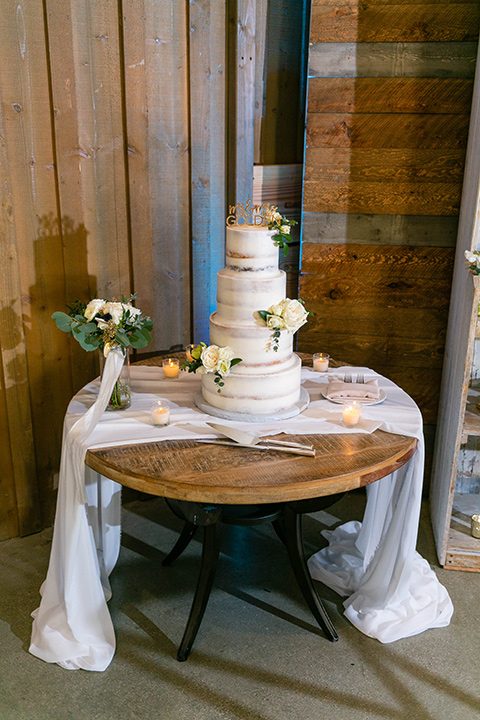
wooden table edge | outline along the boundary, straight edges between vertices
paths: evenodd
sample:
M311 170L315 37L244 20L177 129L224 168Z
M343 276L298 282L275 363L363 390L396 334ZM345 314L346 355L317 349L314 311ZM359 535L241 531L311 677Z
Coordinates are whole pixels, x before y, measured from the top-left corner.
M409 441L407 448L401 450L391 457L364 472L355 472L320 480L269 486L241 487L202 484L197 476L195 485L177 480L164 479L150 475L143 475L121 467L98 455L99 452L108 451L111 447L90 449L86 453L85 464L95 471L129 488L156 496L196 502L239 504L286 502L324 496L360 488L376 481L390 474L401 467L412 458L417 449L417 439L404 436L397 436ZM295 457L289 456L290 462L314 462L314 458Z

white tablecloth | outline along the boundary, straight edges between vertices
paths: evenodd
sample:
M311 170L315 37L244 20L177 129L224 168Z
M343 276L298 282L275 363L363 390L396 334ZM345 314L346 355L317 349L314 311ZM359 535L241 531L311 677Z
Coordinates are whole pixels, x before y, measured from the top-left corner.
M192 397L201 384L197 375L183 373L175 380L165 380L161 368L141 366L132 368L132 405L129 410L102 413L120 368L118 356L110 352L101 388L98 380L87 386L73 398L66 415L57 507L50 562L46 579L42 586L40 607L32 613L34 619L30 652L43 660L56 663L68 669L104 670L112 660L115 648L115 636L107 605L111 594L108 579L118 557L120 545L120 486L84 467L84 457L88 448L173 439L205 438L216 434L205 423L212 420L263 435L288 432L295 434L373 432L376 428L418 438L418 449L414 457L395 473L368 487L368 498L363 523L348 522L332 531L324 531L330 545L310 558L309 565L312 575L347 597L345 614L362 632L384 643L449 624L453 609L449 596L427 563L415 551L423 480L424 450L421 414L412 399L393 383L366 368L346 369L351 373L361 372L369 379L375 377L388 397L383 403L363 408L361 427L349 430L340 424L341 408L323 399L322 392L330 375L342 377L346 368L317 374L308 368L302 368L302 384L310 394L310 405L303 413L291 419L273 423L233 423L206 415L195 407ZM154 428L149 421L150 402L161 396L172 402L171 423L168 428Z

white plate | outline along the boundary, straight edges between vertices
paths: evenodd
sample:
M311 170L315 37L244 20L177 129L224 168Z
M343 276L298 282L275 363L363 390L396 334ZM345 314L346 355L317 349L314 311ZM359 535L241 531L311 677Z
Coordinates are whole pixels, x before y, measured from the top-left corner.
M379 399L363 398L355 398L347 397L335 399L331 399L326 396L322 390L321 392L322 396L330 402L337 404L342 404L351 402L356 401L363 406L366 405L374 405L382 403L386 398L386 394L384 390L380 388L379 393Z

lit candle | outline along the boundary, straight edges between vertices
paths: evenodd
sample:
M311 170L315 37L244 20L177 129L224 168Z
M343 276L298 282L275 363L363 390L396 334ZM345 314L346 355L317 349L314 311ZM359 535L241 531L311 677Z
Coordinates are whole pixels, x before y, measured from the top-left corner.
M188 362L192 362L193 360L193 356L192 358L191 352L195 346L194 344L190 344L186 346L185 350L186 354L186 358Z
M176 378L179 372L179 360L177 359L169 358L163 361L163 371L166 378Z
M315 371L320 372L327 372L329 365L329 355L324 353L313 353L313 366Z
M169 425L170 421L170 405L168 401L164 399L155 401L151 405L151 416L152 424L157 427L164 427Z
M342 420L345 426L354 426L358 424L360 420L362 408L357 402L356 400L351 403L347 403L343 404L342 415Z
M475 538L476 538L480 539L480 514L476 514L471 516L471 535Z

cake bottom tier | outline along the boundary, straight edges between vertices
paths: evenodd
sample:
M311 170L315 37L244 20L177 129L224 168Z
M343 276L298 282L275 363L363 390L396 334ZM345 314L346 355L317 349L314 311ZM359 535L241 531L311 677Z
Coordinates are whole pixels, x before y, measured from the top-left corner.
M276 373L253 374L245 375L235 374L235 367L226 379L220 393L213 373L202 375L202 394L206 403L222 410L255 414L272 413L285 409L298 402L300 396L301 374L301 359L293 353L291 362Z

